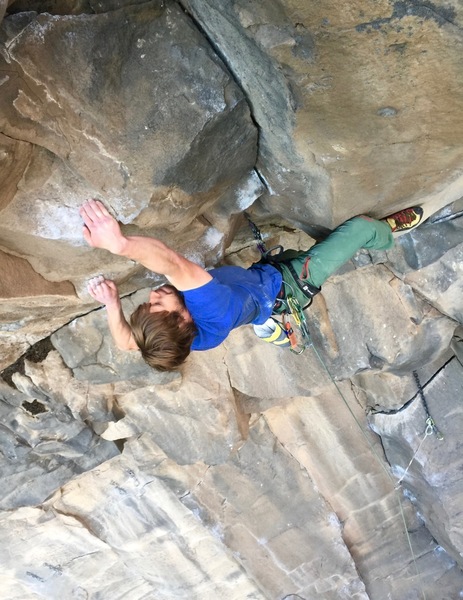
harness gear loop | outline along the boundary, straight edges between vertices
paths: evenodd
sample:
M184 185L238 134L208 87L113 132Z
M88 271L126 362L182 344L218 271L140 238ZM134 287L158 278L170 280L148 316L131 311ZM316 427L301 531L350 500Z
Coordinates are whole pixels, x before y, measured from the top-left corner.
M301 354L307 348L312 345L312 343L308 329L307 322L304 311L296 297L289 294L286 298L290 313L293 317L301 333L302 339L302 346L299 348L295 347L291 343L291 351L297 354Z

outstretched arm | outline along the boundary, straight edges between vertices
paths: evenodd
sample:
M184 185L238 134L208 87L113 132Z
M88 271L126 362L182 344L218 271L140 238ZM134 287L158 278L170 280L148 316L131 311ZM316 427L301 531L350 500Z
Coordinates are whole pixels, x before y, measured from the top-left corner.
M119 224L110 214L102 203L97 200L89 200L81 207L80 212L85 224L83 232L85 239L91 246L108 250L114 254L127 257L140 263L147 268L166 277L178 290L183 291L200 287L212 279L211 275L201 267L174 251L158 240L152 238L140 236L123 236Z
M133 337L132 331L124 316L118 291L116 284L111 280L107 280L101 275L90 280L88 284L88 291L93 298L106 306L108 323L111 334L117 347L121 350L136 350L138 347Z

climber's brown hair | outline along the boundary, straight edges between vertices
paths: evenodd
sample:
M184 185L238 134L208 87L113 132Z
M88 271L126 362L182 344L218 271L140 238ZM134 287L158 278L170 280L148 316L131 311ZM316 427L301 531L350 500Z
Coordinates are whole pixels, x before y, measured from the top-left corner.
M163 311L151 313L149 304L142 304L131 314L130 323L135 341L141 352L143 358L148 365L160 371L175 371L183 364L190 353L193 340L197 332L196 326L193 321L186 321L179 311ZM183 305L183 300L179 294L179 298Z

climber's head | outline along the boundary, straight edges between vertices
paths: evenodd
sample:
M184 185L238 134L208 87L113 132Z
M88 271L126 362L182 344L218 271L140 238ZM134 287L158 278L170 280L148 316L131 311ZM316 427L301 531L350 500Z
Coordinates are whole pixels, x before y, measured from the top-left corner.
M196 327L190 314L185 305L182 294L172 286L167 285L150 292L149 302L140 305L131 315L130 322L135 341L141 352L144 360L155 369L163 371L176 371L186 359L190 352L193 340L197 332Z

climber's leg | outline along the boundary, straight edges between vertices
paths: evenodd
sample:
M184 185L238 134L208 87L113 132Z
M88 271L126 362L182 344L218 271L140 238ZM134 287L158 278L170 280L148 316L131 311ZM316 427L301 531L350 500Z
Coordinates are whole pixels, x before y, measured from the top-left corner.
M301 253L298 257L290 261L301 279L318 288L325 282L327 278L340 268L346 262L351 259L360 248L383 250L390 249L394 244L391 227L385 222L373 219L366 216L359 216L346 221L337 228L323 241L314 245L306 252Z

